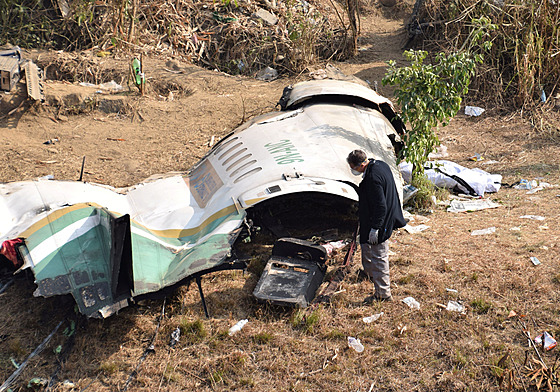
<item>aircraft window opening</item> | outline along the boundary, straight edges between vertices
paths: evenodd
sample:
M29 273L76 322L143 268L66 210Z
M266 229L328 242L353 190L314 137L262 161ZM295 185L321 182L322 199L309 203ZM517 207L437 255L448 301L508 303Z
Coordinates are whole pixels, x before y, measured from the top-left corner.
M226 168L226 172L230 171L234 166L236 166L246 159L251 157L253 155L250 153L245 155L233 163L228 167Z
M247 148L242 148L242 149L236 152L231 156L225 160L222 164L222 166L224 166L233 160L233 159L237 157L244 152L247 151Z
M216 150L214 151L214 155L216 155L220 153L224 148L233 142L238 139L237 135L229 140L223 142L223 143L216 146Z
M230 174L230 178L234 176L240 172L242 170L247 168L257 162L255 159L244 164L238 168Z
M243 174L237 178L233 181L234 183L235 184L248 177L251 175L255 174L263 169L261 167L257 167Z
M229 154L243 144L241 141L230 148L218 157L218 160L220 160L224 158L225 156Z

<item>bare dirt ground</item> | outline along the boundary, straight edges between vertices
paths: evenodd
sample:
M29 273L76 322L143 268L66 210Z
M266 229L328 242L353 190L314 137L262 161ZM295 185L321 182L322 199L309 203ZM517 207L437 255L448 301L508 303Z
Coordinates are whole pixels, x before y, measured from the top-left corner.
M523 322L532 338L544 331L560 337L559 306L559 189L551 186L533 194L505 187L487 197L502 204L498 208L463 214L448 213L443 205L423 216L429 229L414 235L401 230L390 240L394 302L364 306L361 301L373 291L370 283L347 278L330 306L320 307L299 323L301 312L258 305L250 295L258 279L253 273L221 272L203 280L211 317L204 318L196 286L184 287L167 300L145 301L105 320L87 320L71 312L71 298L33 298L34 282L21 277L0 296L0 382L15 371L13 362L21 363L61 320L66 320L62 328L77 326L73 334L58 332L44 351L33 359L11 388L24 391L33 377L55 380L50 390L133 391L225 390L338 391L504 391L512 379L511 390L533 391L541 373L535 350L529 348L521 326ZM46 81L47 106L22 108L8 115L19 103L16 96L4 94L0 112L0 181L21 181L52 174L55 179L77 180L85 156L84 180L118 187L132 185L156 173L186 170L205 154L213 137L217 140L252 116L273 110L284 87L296 79L282 79L267 83L248 78L230 76L165 59L146 59L149 92L141 98L136 93L109 95L60 81ZM504 114L497 108L488 108L482 116L471 118L461 114L439 132L441 141L449 150L449 161L503 175L503 183L536 178L554 185L559 184L560 145L555 135L536 132L518 113ZM379 84L381 93L391 98L391 91L380 84L387 59L402 61L401 47L405 40L404 23L411 7L384 8L373 2L361 21L360 51L356 59L335 65L345 73ZM64 61L89 59L124 85L129 58L97 58L88 54L28 53L50 73ZM466 314L451 313L437 305L460 299L467 307ZM347 348L346 336L358 336L366 348L362 354ZM228 328L245 317L250 321L238 335L227 336ZM169 348L170 333L179 326L183 333L177 347ZM410 309L400 301L410 295L422 304L419 310ZM558 348L548 352L538 350L548 367L553 364ZM366 325L361 318L383 311L380 320ZM494 234L471 236L471 231L495 227ZM478 163L468 159L477 152L486 158ZM525 215L543 216L543 221L519 218ZM89 106L83 106L84 95L94 97ZM542 264L534 267L529 257L536 256ZM525 318L508 317L513 310ZM356 270L359 264L359 252L354 260ZM60 344L62 353L53 352ZM53 145L43 142L58 139ZM154 350L145 350L153 342Z

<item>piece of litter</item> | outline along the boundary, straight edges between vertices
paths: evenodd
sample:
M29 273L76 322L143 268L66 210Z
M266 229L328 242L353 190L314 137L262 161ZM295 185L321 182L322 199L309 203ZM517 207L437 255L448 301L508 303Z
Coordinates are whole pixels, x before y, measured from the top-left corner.
M536 344L541 346L544 350L548 351L556 347L557 343L555 339L547 332L546 331L535 337L535 339L534 340Z
M458 290L449 288L446 288L446 290L447 292L458 293Z
M472 116L480 116L484 111L485 113L485 109L479 107L471 106L465 106L465 115Z
M487 199L475 199L477 200L462 201L456 200L452 200L447 210L449 212L465 212L476 211L480 210L500 207L500 204L491 201Z
M407 232L411 234L415 234L423 231L429 228L431 226L429 226L422 224L415 226L411 226L407 224L404 228Z
M483 235L495 233L496 229L495 227L489 227L489 228L477 230L475 230L471 232L471 236L474 236Z
M449 301L446 308L447 311L452 311L461 313L465 311L465 306L456 301Z
M487 160L482 163L484 165L488 165L493 164L500 163L499 161L493 160Z
M541 186L538 187L534 188L526 192L526 194L533 194L545 188Z
M171 334L170 343L168 344L172 347L173 347L178 343L179 343L181 331L179 327L177 327Z
M530 259L533 264L533 265L537 266L536 265L542 264L541 263L538 258L533 256L534 257L530 257Z
M529 219L541 221L545 220L545 217L536 215L524 215L519 217L522 219Z
M447 151L447 147L443 145L439 145L441 146L437 146L435 152L432 152L428 154L428 159L432 160L435 159L439 159L448 157L449 155Z
M243 319L238 322L233 326L229 329L228 334L230 336L240 331L248 322L248 320L247 319Z
M364 323L371 323L378 320L384 313L385 312L380 312L382 313L375 314L371 316L367 317L364 317L363 320Z
M511 318L517 316L517 313L515 311L511 310L509 313L508 318Z
M364 351L364 346L361 344L360 340L349 336L348 339L348 346L353 349L357 352L360 353Z
M478 162L479 161L485 160L484 159L484 158L481 154L477 153L474 153L476 154L472 156L468 158L470 159L469 160Z
M415 187L411 185L407 185L403 187L403 204L406 204L418 191L419 190Z
M514 185L513 188L516 189L524 190L528 190L532 189L532 183L525 179L521 179L518 184Z
M521 231L521 228L516 226L517 227L512 227L508 230L513 231Z
M403 304L404 303L412 309L420 309L420 305L419 302L412 297L407 297L402 300Z
M326 249L326 250L329 255L333 253L336 253L336 250L340 249L346 246L347 242L343 240L341 240L334 242L329 242L321 245Z

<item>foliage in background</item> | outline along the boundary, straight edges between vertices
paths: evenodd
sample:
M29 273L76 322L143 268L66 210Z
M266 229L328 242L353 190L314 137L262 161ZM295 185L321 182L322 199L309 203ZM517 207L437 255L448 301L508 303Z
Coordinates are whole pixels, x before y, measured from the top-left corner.
M439 126L445 126L451 118L455 116L459 109L462 101L462 96L466 95L477 64L483 63L483 55L477 52L482 41L482 49L487 50L491 47L491 42L483 40L489 36L489 32L496 28L485 18L480 18L472 21L471 33L464 46L457 51L447 54L442 52L436 55L435 62L431 64L423 63L429 53L422 51L407 50L404 55L410 62L411 66L397 67L396 62L390 60L388 70L382 82L396 87L394 94L402 112L402 119L410 124L411 129L405 136L405 146L402 158L413 165L413 177L424 174L424 164L428 159L428 154L433 151L439 142L436 132Z
M349 37L350 26L346 26L341 14L325 11L323 4L297 0L274 3L258 4L247 1L218 1L164 0L160 1L140 0L115 0L108 2L81 0L51 2L44 0L0 0L0 45L8 43L26 48L32 47L68 50L95 49L102 53L116 49L129 49L147 54L170 55L183 58L196 64L229 73L250 75L267 66L277 69L279 73L298 73L319 59L343 59L352 54L347 48L356 40ZM264 8L278 18L278 22L272 26L253 15L260 8Z
M0 45L8 43L25 47L51 45L59 37L57 32L51 28L49 19L56 15L56 10L45 8L40 0L0 0Z
M543 92L545 97L550 97L558 93L560 78L560 8L557 1L543 0L425 0L419 12L419 30L427 48L439 50L457 50L468 40L470 29L463 21L482 16L488 17L498 28L493 37L493 47L478 70L478 75L471 89L471 95L478 100L495 106L522 107L540 102Z

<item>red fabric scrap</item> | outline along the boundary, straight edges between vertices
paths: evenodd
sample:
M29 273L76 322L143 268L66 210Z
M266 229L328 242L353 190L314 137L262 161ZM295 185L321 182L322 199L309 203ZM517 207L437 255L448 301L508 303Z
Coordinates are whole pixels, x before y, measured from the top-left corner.
M23 243L23 239L19 238L11 240L7 240L3 242L0 248L0 253L13 263L14 267L17 268L21 267L23 265L23 261L19 258L16 250L16 246Z

